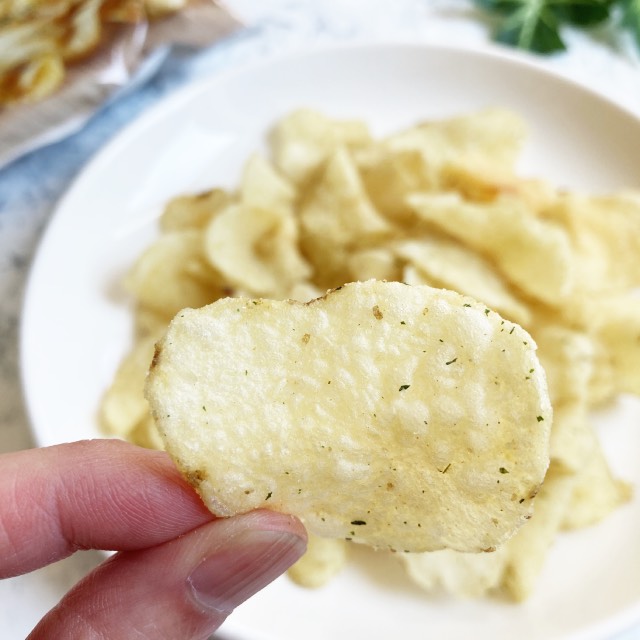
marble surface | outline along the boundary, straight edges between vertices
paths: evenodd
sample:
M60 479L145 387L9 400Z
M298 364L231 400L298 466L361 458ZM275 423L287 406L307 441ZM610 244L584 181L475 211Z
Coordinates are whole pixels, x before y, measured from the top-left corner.
M33 443L21 397L18 344L21 302L31 261L41 235L59 199L90 157L124 126L170 92L198 78L273 55L302 49L310 45L359 40L462 43L467 46L482 46L488 41L489 25L468 0L301 0L230 0L225 4L248 25L246 29L209 50L197 53L175 49L148 83L101 111L81 132L66 140L30 154L0 170L0 453L31 447ZM603 29L587 35L569 30L567 37L570 51L544 60L549 67L601 92L640 115L640 57L630 41ZM0 582L0 637L9 640L24 638L39 619L73 583L100 561L99 553L86 552L32 574ZM640 626L622 635L617 640L640 640Z

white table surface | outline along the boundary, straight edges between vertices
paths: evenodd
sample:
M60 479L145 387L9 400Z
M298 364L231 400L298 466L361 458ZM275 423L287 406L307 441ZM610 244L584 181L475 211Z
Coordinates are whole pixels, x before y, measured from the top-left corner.
M488 25L468 0L228 0L225 4L250 26L245 31L198 55L175 52L148 83L95 117L79 135L28 155L0 171L0 454L34 446L20 395L18 340L21 299L29 266L43 228L60 197L87 160L125 124L169 92L198 77L278 53L299 50L311 44L360 40L462 44L482 47L488 40ZM550 68L594 88L640 115L640 58L631 41L602 29L591 35L568 31L569 51L543 60ZM84 552L32 574L0 582L0 639L13 640L26 637L39 618L60 599L67 589L102 559L97 552ZM640 625L614 640L640 640Z

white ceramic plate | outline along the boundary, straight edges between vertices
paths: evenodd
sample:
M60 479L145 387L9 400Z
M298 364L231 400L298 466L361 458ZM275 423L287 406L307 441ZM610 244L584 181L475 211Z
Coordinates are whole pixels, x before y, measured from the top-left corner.
M425 118L447 116L491 105L502 105L519 111L531 125L531 137L521 169L566 186L602 190L640 184L640 122L605 100L514 56L491 50L482 52L400 45L357 46L311 52L214 78L172 95L122 132L87 166L61 202L38 251L26 297L22 334L22 359L25 393L37 442L42 445L99 436L95 419L97 404L130 340L131 314L120 285L121 277L152 236L161 206L171 195L218 185L234 185L246 156L264 143L264 134L275 120L295 107L312 106L334 115L365 118L379 134ZM361 550L349 568L326 588L316 591L301 590L283 578L238 610L225 627L228 637L256 640L387 638L503 639L606 638L640 620L640 503L637 498L597 527L562 536L549 557L534 596L520 607L491 601L468 602L428 597L411 586L394 563L370 562L370 555ZM606 450L617 473L640 486L640 403L626 399L599 420Z

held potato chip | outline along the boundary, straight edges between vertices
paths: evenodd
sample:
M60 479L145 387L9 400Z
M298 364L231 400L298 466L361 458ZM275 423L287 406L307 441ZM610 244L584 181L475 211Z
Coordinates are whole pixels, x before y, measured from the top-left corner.
M528 333L471 299L449 291L372 281L346 285L308 304L288 301L225 299L199 310L183 310L173 321L164 339L158 344L145 391L168 452L214 513L224 517L264 507L300 516L313 535L347 539L381 548L420 551L449 548L467 551L494 550L526 520L547 467L551 412L544 374L535 355L535 345Z

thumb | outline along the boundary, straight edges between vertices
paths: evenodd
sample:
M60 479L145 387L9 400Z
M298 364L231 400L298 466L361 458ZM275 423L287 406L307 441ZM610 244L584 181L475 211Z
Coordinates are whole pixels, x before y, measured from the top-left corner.
M29 636L30 640L73 637L112 640L138 638L199 640L206 638L219 627L233 609L280 575L304 553L306 546L306 534L301 524L294 518L267 511L257 511L233 518L214 520L178 538L149 549L120 552L110 558L72 589L54 609L46 615Z

